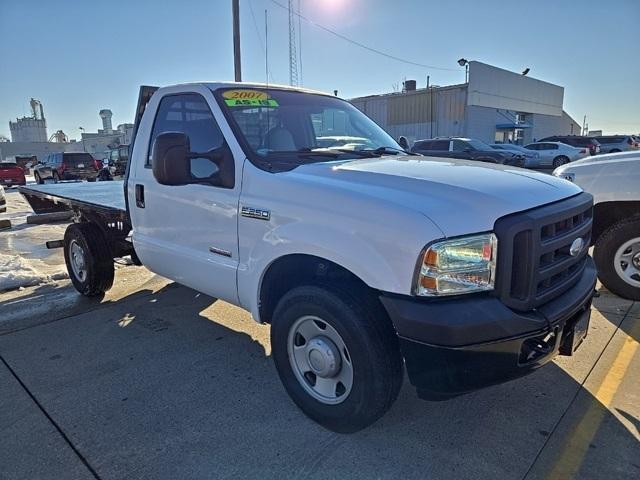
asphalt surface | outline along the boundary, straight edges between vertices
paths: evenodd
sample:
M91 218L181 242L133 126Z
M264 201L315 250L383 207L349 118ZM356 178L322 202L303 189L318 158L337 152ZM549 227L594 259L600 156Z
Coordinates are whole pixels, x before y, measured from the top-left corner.
M571 478L637 478L640 473L640 395L639 374L640 305L605 294L598 299L587 339L574 357L563 357L528 377L444 402L427 402L417 399L407 380L392 411L371 427L354 435L339 435L323 429L305 417L289 399L280 384L270 356L269 327L255 324L244 311L154 276L141 266L118 269L115 288L99 301L78 296L67 281L0 294L0 478L95 478L112 479L239 478Z

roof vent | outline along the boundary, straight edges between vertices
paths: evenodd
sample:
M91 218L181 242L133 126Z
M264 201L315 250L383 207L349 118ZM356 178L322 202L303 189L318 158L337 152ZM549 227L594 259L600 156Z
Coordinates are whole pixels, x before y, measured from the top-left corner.
M416 90L417 86L416 80L406 80L404 83L404 90L407 92Z

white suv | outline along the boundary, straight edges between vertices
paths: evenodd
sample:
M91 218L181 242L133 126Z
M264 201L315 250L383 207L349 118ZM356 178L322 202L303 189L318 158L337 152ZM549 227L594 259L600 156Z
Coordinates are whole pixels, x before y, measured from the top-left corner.
M606 288L622 297L640 301L640 152L623 152L592 157L557 168L553 175L572 181L594 196L594 221L592 238L595 246L594 257L598 270L599 278Z

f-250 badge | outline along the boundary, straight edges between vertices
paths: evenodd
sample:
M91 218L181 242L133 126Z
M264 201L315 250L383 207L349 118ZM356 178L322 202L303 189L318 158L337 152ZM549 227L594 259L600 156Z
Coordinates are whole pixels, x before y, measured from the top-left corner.
M260 219L270 221L270 211L262 209L244 206L241 209L241 215L245 217Z

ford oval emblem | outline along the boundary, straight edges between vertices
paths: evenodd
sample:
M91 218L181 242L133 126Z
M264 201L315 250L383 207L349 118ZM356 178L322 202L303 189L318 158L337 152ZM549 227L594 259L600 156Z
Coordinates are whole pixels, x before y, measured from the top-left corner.
M583 250L584 246L584 240L580 237L574 240L571 245L569 251L570 255L575 257L576 256Z

